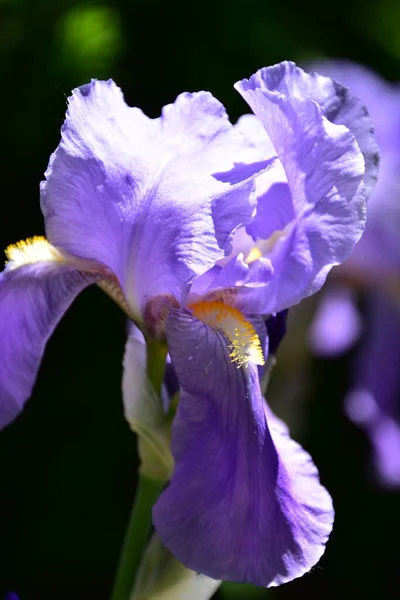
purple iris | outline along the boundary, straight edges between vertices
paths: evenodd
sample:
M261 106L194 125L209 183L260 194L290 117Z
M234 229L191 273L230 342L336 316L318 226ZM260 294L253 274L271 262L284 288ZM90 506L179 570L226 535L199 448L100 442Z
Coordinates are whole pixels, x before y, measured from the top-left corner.
M290 439L286 426L272 414L260 392L258 368L265 362L268 340L264 316L279 313L319 289L331 267L347 259L364 228L366 196L376 176L377 152L367 112L349 91L327 78L307 74L290 62L263 69L235 86L254 112L232 127L221 104L208 93L182 94L153 121L136 108L127 107L115 83L95 81L73 92L59 147L52 156L40 191L48 241L37 239L8 249L9 262L0 279L0 414L3 427L15 417L30 393L47 339L66 308L83 288L94 282L106 290L148 336L166 339L173 367L179 381L180 399L172 430L172 448L176 466L170 482L153 509L154 525L164 544L185 566L214 578L249 582L262 586L279 585L307 572L321 557L333 523L331 497L320 484L317 471L309 455ZM125 369L131 368L126 354Z
M368 218L366 230L349 259L339 268L332 273L332 278L321 301L311 329L311 341L313 349L322 356L333 356L348 350L357 340L363 332L360 348L356 355L352 387L346 398L346 411L350 418L366 430L373 444L375 465L381 481L388 486L400 484L400 307L400 234L400 86L385 82L368 69L355 64L338 62L321 65L321 69L351 88L354 93L366 103L373 119L382 157L379 181L368 202ZM360 296L364 298L365 319L358 313L357 302Z

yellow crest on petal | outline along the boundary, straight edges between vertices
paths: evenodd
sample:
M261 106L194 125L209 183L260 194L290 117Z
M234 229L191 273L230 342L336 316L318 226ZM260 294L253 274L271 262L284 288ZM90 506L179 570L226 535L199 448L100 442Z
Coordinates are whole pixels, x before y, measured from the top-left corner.
M194 316L205 324L221 331L229 341L230 355L232 362L236 363L237 368L250 364L264 365L265 361L259 338L252 324L246 320L240 311L222 302L215 301L194 303L188 307Z
M7 259L6 265L10 268L15 268L27 264L33 264L42 261L62 261L64 259L60 252L55 248L42 236L35 236L18 242L7 247L5 251Z
M248 253L246 257L244 263L249 264L260 258L269 254L274 248L277 242L288 235L290 227L293 223L289 223L286 227L281 230L275 230L268 239L264 240L260 239L255 244Z

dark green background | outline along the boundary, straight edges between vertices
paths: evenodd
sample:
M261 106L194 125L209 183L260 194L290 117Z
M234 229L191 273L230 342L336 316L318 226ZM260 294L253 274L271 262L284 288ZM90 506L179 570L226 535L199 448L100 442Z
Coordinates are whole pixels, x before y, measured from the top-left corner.
M1 176L0 248L25 237L45 232L40 211L38 187L51 152L56 148L70 90L92 78L114 78L124 91L127 102L140 107L153 117L181 91L209 90L224 103L234 121L246 107L231 85L261 67L287 58L301 62L319 56L347 57L370 65L388 79L400 80L400 5L396 0L338 1L334 3L258 0L219 0L162 2L157 0L90 3L61 0L0 0ZM135 441L122 415L120 384L126 322L121 312L95 287L82 293L50 339L33 396L22 416L0 436L0 599L9 590L17 591L23 600L107 600L135 486L136 456ZM337 513L335 529L324 558L312 573L275 591L258 591L256 598L399 599L399 573L400 495L379 490L370 475L367 440L342 414L341 402L347 383L349 357L329 363L317 362L313 365L313 397L308 399L303 420L308 424L300 440L311 453L334 500ZM248 587L228 586L218 594L220 598L251 597Z

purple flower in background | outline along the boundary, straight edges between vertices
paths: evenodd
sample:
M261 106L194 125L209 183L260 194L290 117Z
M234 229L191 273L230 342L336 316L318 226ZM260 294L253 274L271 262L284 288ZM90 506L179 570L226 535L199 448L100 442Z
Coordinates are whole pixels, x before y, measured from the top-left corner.
M74 91L59 145L51 160L40 192L48 242L40 238L8 249L9 262L0 279L0 412L2 426L15 417L30 393L46 341L64 311L83 288L94 282L107 291L148 336L166 338L172 365L179 381L180 397L172 431L172 450L176 464L172 479L153 509L155 528L166 547L186 566L216 579L245 581L264 586L279 585L305 573L320 559L332 527L333 511L330 496L319 482L318 473L309 455L290 439L286 426L272 414L261 394L258 370L268 353L268 334L263 316L278 314L319 289L331 267L347 259L364 228L366 195L376 175L377 151L366 110L346 89L327 78L306 74L292 63L281 63L235 85L254 113L231 127L222 106L209 93L183 94L156 119L147 119L139 109L127 107L118 88L111 82L93 82ZM145 347L134 331L128 342L124 364L125 405L141 369ZM272 347L278 343L270 329ZM131 383L129 369L137 375Z
M374 447L374 458L377 472L383 484L399 486L400 479L400 274L400 87L386 82L364 67L346 62L319 64L321 70L349 87L367 105L375 126L377 140L381 149L381 164L379 180L368 202L368 218L365 232L347 261L334 272L321 300L310 331L310 341L315 352L326 357L337 355L349 349L359 338L363 331L361 345L355 359L352 387L345 400L346 411L350 418L366 430ZM357 304L360 294L364 298L365 318L360 315Z

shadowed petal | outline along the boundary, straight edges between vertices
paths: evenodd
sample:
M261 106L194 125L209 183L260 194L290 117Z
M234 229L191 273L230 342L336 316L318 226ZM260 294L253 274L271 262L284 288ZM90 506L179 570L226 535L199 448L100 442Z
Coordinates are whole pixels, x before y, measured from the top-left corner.
M294 209L285 171L280 160L278 157L265 172L256 177L257 212L256 216L247 228L248 232L255 238L268 239L275 231L284 229L294 218ZM276 151L266 130L260 119L255 114L248 114L242 116L235 126L265 157L276 156Z
M99 279L99 274L81 271L66 265L60 265L50 261L24 265L20 267L7 269L0 274L0 427L4 427L14 419L22 409L25 402L30 396L46 343L58 322L75 298L85 287Z
M265 323L268 336L269 343L268 352L275 355L286 333L287 326L287 322L288 310L286 309L278 313L270 316L266 319Z
M127 106L119 88L110 80L92 82L75 90L71 98L60 144L51 158L41 190L41 201L49 239L56 246L73 255L98 260L107 266L117 275L129 303L137 314L141 312L148 299L159 294L169 294L180 300L182 285L205 271L230 251L230 237L239 225L249 223L253 209L251 177L266 164L252 164L261 157L230 124L223 106L207 92L181 94L174 103L165 107L160 118L151 120L138 109Z
M355 138L346 126L330 122L325 115L325 108L315 102L310 90L308 95L299 87L299 70L291 63L282 63L274 67L263 69L248 80L244 80L235 86L261 121L275 149L285 172L287 183L280 180L275 192L271 187L268 197L263 198L253 223L246 228L253 237L270 234L272 222L279 231L272 247L268 244L265 253L262 241L258 244L262 253L270 259L274 270L274 278L258 289L242 289L243 302L238 301L237 306L250 312L274 313L295 304L321 287L331 267L344 261L351 252L364 229L366 188L364 158ZM279 211L288 203L284 215Z
M309 77L316 79L324 75L337 81L332 82L335 87L339 83L350 89L353 95L357 97L366 107L372 119L376 134L377 141L382 149L398 152L398 133L400 125L400 115L399 111L400 93L400 85L387 82L376 73L362 65L343 60L327 61L317 61L310 66L321 74L313 74Z
M394 268L399 270L400 260L399 228L400 224L400 204L398 200L400 193L400 154L399 141L400 121L400 86L386 81L370 70L358 64L345 61L325 61L312 65L320 72L336 79L350 88L353 94L359 97L366 106L373 120L376 136L381 152L381 161L378 181L368 202L368 220L367 229L351 257L352 265L363 268L366 262L365 253L372 254L372 265L379 271L380 267L388 268L395 263ZM373 248L369 248L372 242Z
M176 467L171 482L154 507L153 516L156 529L164 544L186 566L216 579L243 581L262 586L275 586L300 576L309 570L319 560L332 527L333 513L330 497L319 482L317 471L308 454L289 438L286 429L270 413L260 392L256 366L237 369L230 359L226 338L187 313L174 310L167 323L167 336L172 359L182 388L181 397L173 428L172 446Z
M346 126L354 136L363 155L365 163L364 181L369 192L375 186L378 177L379 157L379 148L375 137L374 124L370 114L370 106L367 99L349 84L336 77L333 73L327 73L323 70L323 75L316 72L308 73L291 62L285 62L280 70L272 68L265 78L266 69L260 71L253 77L259 77L259 83L261 88L265 85L266 89L303 100L314 100L323 110L324 116L332 123Z

